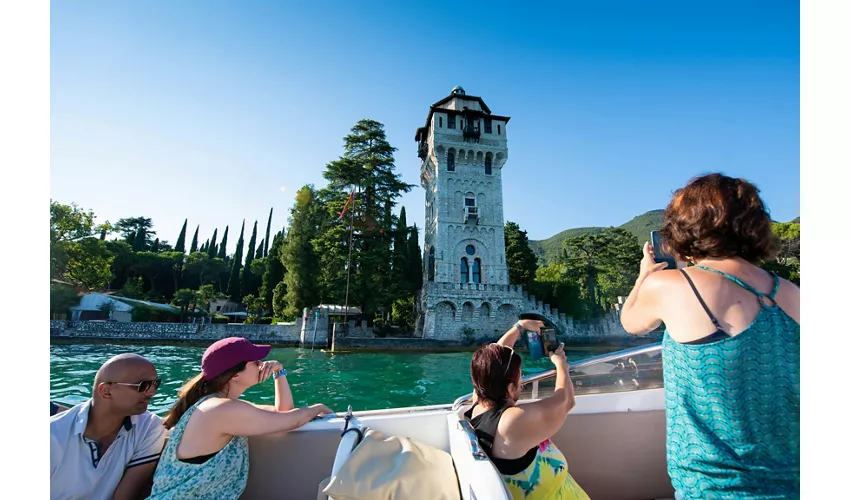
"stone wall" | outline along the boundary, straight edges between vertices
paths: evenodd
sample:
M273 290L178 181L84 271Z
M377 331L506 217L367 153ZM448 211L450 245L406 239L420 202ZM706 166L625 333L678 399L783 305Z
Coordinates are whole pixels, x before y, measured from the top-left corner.
M277 325L227 324L211 324L203 325L195 324L134 322L128 323L79 321L81 322L51 321L50 331L52 337L72 339L76 338L106 340L186 341L211 342L223 338L233 336L244 337L256 342L288 344L300 343L301 325L300 320L291 324Z

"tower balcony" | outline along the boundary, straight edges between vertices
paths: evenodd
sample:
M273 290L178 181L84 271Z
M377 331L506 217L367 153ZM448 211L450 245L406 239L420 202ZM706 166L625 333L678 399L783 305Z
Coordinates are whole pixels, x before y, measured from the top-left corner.
M428 152L428 147L427 143L420 143L418 147L418 157L424 160L427 158Z
M477 219L479 214L477 206L464 206L464 224L471 218Z
M471 139L479 140L481 134L480 127L468 124L463 127L463 134L464 140Z

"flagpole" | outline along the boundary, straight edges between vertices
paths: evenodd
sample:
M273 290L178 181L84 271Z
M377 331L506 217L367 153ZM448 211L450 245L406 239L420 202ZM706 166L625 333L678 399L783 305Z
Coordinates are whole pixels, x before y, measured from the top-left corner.
M351 266L351 260L353 244L353 230L354 216L355 212L354 207L356 199L356 195L353 196L351 206L351 210L349 238L349 249L347 267L346 289L344 311L344 329L345 335L347 338L348 328L348 323L347 318L349 309L348 305L349 301L349 297ZM335 347L335 330L332 336L332 341L331 352L333 352ZM353 192L360 188L356 185Z

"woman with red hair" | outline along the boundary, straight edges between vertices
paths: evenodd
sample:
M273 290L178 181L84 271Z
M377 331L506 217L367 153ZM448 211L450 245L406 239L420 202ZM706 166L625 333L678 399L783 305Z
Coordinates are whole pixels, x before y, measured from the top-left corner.
M665 270L667 264L654 262L654 249L645 243L639 276L621 311L621 323L629 333L642 334L665 325L662 353L666 403L668 471L678 498L799 498L800 388L800 291L796 285L760 268L759 264L773 257L776 249L771 220L756 187L745 180L714 173L693 179L675 194L667 208L660 232L665 242L665 251L681 262L678 269Z

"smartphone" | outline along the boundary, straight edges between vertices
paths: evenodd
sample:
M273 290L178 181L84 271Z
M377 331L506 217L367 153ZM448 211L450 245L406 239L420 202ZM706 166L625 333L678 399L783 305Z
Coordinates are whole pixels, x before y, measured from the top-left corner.
M664 269L677 269L676 259L670 254L665 251L665 247L659 231L651 231L650 238L650 243L652 246L656 263L667 262L668 266Z
M530 330L526 332L530 352L531 360L535 361L546 357L558 347L556 331L551 328L543 328L539 334Z

